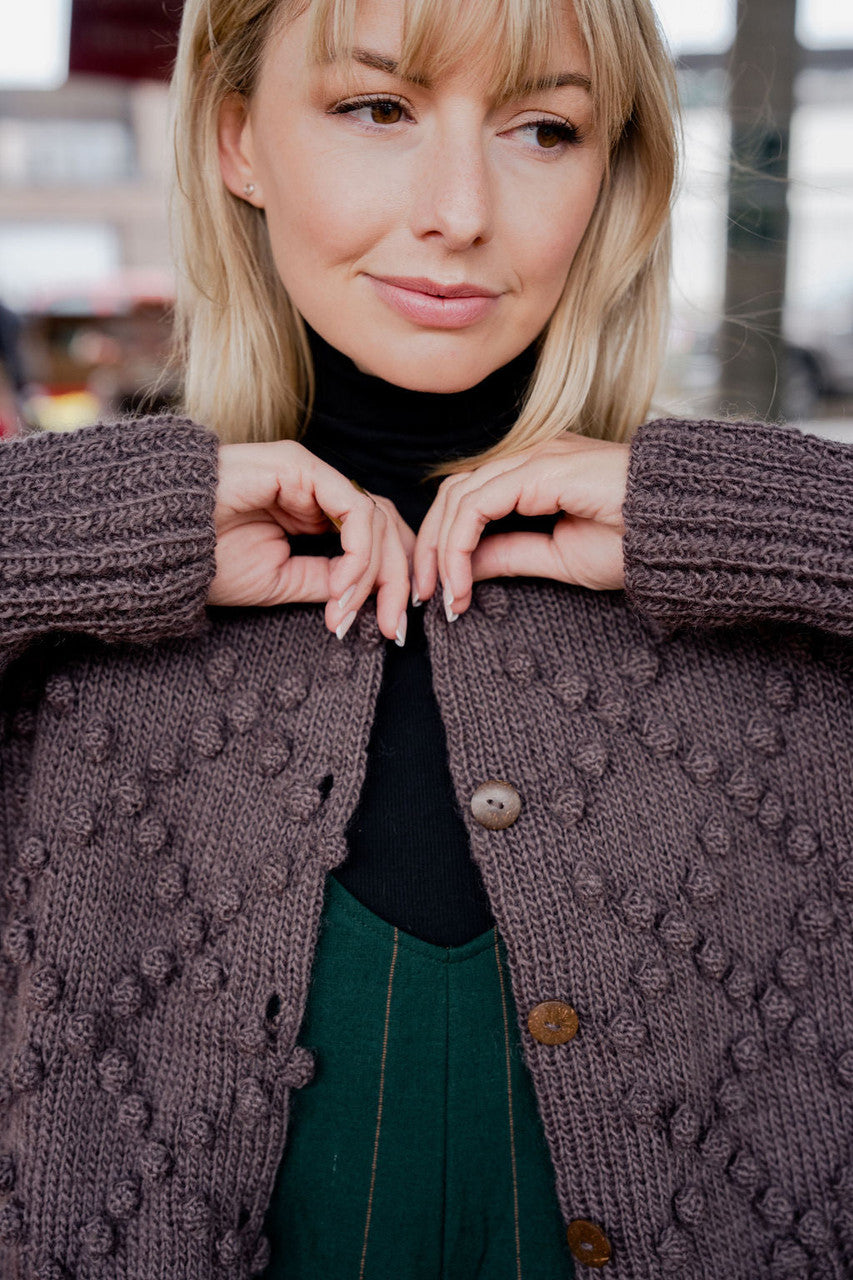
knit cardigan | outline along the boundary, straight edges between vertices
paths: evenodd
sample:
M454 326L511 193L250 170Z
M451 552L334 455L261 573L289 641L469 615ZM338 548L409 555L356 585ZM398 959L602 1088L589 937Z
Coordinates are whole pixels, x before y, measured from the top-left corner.
M591 1219L611 1242L610 1280L841 1280L853 1270L853 449L777 426L664 420L643 425L632 438L625 514L626 591L599 592L531 577L476 583L470 608L449 624L436 593L423 619L455 793L507 952L519 1029L553 1163L563 1220ZM370 600L342 643L326 629L321 604L232 609L204 606L214 567L215 436L189 420L161 417L0 445L0 863L3 869L0 1049L0 1272L5 1280L201 1280L259 1275L269 1259L261 1227L285 1144L291 1093L313 1078L312 1046L299 1042L327 873L346 857L345 828L359 797L386 647ZM472 815L472 793L493 778L510 783L522 800L517 821L492 831ZM527 1028L530 1009L551 998L573 1006L579 1032L565 1044L544 1045Z

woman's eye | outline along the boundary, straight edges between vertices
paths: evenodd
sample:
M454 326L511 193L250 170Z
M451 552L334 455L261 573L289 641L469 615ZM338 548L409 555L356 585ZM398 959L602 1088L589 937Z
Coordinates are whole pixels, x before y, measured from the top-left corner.
M518 127L518 131L535 130L536 150L561 150L565 147L578 144L582 139L577 128L569 124L551 120L543 119L537 121L533 121Z
M369 119L363 119L361 123L378 126L399 124L404 118L409 118L409 114L403 103L389 98L362 98L339 103L330 109L330 114L354 114L360 112L370 112ZM517 127L509 132L535 131L536 142L533 149L542 152L549 151L561 153L568 147L576 145L582 141L579 130L570 123L546 119L540 119Z
M352 114L362 111L370 111L370 120L365 122L379 125L394 124L399 123L405 113L405 109L401 103L391 99L362 99L338 104L332 110L332 114Z

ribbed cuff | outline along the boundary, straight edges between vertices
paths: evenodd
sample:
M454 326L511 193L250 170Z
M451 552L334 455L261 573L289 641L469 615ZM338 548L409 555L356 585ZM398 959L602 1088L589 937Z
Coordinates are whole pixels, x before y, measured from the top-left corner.
M218 439L212 431L184 418L161 416L93 425L69 434L42 433L0 447L0 648L14 652L35 635L58 630L84 632L104 639L148 642L171 636L194 634L204 626L206 597L215 571L215 530L213 517L218 469Z
M774 620L808 625L845 635L853 635L853 447L805 434L795 428L761 424L666 419L641 425L632 440L624 515L625 590L634 608L665 626L713 627Z

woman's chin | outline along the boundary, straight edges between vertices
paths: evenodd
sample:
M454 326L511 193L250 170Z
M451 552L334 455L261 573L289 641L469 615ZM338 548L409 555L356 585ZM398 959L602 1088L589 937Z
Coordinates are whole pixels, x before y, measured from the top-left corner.
M514 352L496 361L493 353L499 349L496 343L482 339L473 344L468 336L464 340L457 334L453 340L447 334L429 335L426 342L423 335L411 334L399 338L389 337L380 350L349 351L350 358L360 371L410 391L449 394L461 392L477 385L503 364L510 360Z
M409 370L402 372L392 369L385 371L364 367L356 362L356 366L361 372L381 378L385 381L401 388L415 392L442 394L452 394L470 389L483 380L492 370L462 378L458 377L442 378L437 377L434 370L421 370L414 373Z

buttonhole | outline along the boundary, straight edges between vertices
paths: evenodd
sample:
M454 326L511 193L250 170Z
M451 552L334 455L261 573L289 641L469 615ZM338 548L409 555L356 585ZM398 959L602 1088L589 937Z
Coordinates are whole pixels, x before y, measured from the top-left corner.
M240 1209L237 1225L238 1231L244 1229L250 1218L249 1210L244 1207Z
M267 1005L265 1014L266 1020L271 1021L278 1015L280 1008L280 998L278 994L274 992L270 997Z
M323 800L327 799L333 784L333 774L327 774L322 780L320 784L320 793Z

